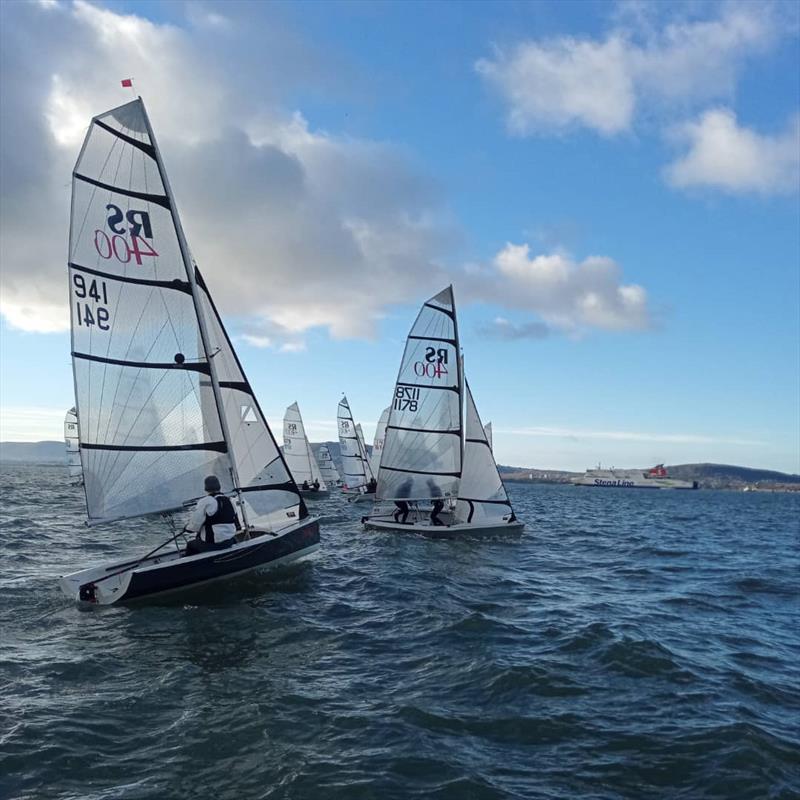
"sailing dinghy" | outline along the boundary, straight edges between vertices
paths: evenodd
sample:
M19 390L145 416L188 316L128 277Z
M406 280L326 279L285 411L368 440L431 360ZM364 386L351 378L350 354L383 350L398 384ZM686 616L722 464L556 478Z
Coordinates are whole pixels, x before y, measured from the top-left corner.
M320 445L318 449L317 459L322 477L325 482L328 486L340 486L342 482L338 471L334 463L329 449L327 445Z
M294 480L303 496L309 499L328 497L329 491L307 438L298 404L295 402L286 409L283 424L283 433L284 439L283 454Z
M101 565L62 577L59 585L71 599L103 605L142 599L306 557L319 547L319 524L308 512L236 355L202 276L191 258L158 147L143 103L140 98L93 118L73 173L69 260L73 368L82 465L89 525L106 524L112 534L114 521L161 513L172 526L172 536L142 558ZM237 511L241 528L234 545L186 557L170 514L188 508L202 495L206 475L216 475Z
M338 406L337 419L344 483L344 493L350 502L360 502L371 501L375 499L374 489L375 483L373 474L370 468L367 452L363 440L363 436L355 422L346 397L343 397Z
M419 533L438 538L464 536L520 535L525 527L516 518L500 476L471 392L463 374L452 285L424 303L408 337L390 409L377 483L376 504L372 514L362 519L366 529Z
M75 406L67 411L65 416L64 431L67 464L69 477L74 485L78 486L82 484L82 471L79 448L79 435L77 414Z
M369 460L370 468L373 475L377 476L379 471L381 456L384 443L386 427L391 408L386 408L382 412L376 427L376 431L371 454Z

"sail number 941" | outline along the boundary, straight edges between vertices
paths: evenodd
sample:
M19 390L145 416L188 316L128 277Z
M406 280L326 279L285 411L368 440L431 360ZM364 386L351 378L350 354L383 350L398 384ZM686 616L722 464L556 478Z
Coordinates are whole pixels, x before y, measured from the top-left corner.
M108 300L106 282L93 279L89 283L82 274L74 274L72 279L73 289L76 300L76 318L78 326L90 327L96 325L100 329L106 331L110 329L110 315L107 306Z

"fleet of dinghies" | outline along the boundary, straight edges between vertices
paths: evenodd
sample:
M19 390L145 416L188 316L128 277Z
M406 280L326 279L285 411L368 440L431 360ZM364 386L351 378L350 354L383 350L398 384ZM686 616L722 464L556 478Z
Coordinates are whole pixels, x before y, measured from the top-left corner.
M323 444L318 447L318 462L321 474L323 479L328 486L334 486L339 487L342 483L341 479L330 452L328 446Z
M286 409L283 424L283 434L284 440L283 453L292 475L303 496L309 498L319 498L329 496L328 488L306 435L304 426L298 403L295 402Z
M349 404L345 395L339 403L337 413L337 423L345 494L351 502L361 502L374 499L375 485L375 479L369 464L369 459L360 426L355 423Z
M170 515L187 507L203 495L204 476L217 475L223 492L233 498L240 530L232 547L186 556L177 530L160 546L141 558L93 567L62 577L61 588L72 599L102 604L139 599L294 560L311 554L319 545L319 520L310 516L229 339L207 287L190 254L158 147L141 98L92 119L73 173L69 254L73 366L82 464L89 525L154 514Z
M374 502L372 513L361 519L367 529L423 533L435 537L471 534L521 533L524 525L516 519L492 454L491 423L483 426L464 374L452 286L425 302L408 336L391 404L379 417L371 454L345 396L338 404L337 421L342 475L325 444L314 457L296 401L285 410L282 449L276 442L188 246L153 131L141 97L92 119L73 173L68 266L71 298L72 352L76 405L65 418L65 439L71 478L83 478L89 526L150 515L161 515L171 536L144 556L88 568L61 578L60 585L70 599L102 605L137 600L301 559L319 548L319 519L309 515L303 497L326 497L331 486L341 486L349 502ZM234 506L237 534L229 546L196 553L173 520L203 497L205 476L215 476Z

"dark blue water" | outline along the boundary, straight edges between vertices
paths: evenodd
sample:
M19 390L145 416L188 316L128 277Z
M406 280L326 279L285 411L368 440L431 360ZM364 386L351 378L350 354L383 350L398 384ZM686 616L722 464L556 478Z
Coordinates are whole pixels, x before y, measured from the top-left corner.
M437 541L360 531L357 521L363 510L335 500L319 507L324 513L323 548L315 561L263 578L246 578L156 606L80 611L62 599L54 579L62 572L148 550L164 537L158 523L135 522L114 530L84 529L81 492L70 487L61 468L4 467L0 513L0 798L216 798L605 798L790 798L800 796L800 657L798 527L800 496L717 492L672 493L548 486L510 486L517 513L529 526L520 542Z

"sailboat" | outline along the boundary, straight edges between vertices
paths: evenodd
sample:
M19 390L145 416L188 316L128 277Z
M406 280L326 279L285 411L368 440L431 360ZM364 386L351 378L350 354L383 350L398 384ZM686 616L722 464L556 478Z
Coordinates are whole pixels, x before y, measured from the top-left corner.
M295 402L286 409L283 422L283 435L284 439L283 454L294 480L304 497L311 498L320 498L329 496L329 491L307 438L298 404Z
M304 558L319 547L319 520L310 516L237 357L207 287L190 254L155 137L142 100L137 99L93 118L73 172L68 268L72 327L72 359L88 525L105 524L110 536L118 520L161 514L171 531L168 540L141 557L97 566L61 577L60 586L70 599L103 605L137 600ZM215 475L236 509L240 529L233 546L187 556L172 515L188 508L203 494L204 476Z
M391 409L392 408L388 407L382 412L377 424L376 431L371 454L369 460L371 472L377 476L379 470L382 451L384 443L386 427Z
M327 445L320 445L318 449L317 458L322 477L328 486L340 486L342 482L338 471L334 463L329 449Z
M64 433L68 474L74 485L80 485L82 482L82 471L79 448L79 435L77 414L74 406L66 412L64 426Z
M368 455L363 440L363 433L359 434L358 427L354 421L346 396L338 404L337 419L342 464L343 468L344 492L350 502L361 502L374 499L375 480L369 465Z
M451 285L424 303L409 334L394 391L377 481L376 504L371 514L361 520L367 529L422 533L431 537L451 538L455 536L520 535L525 525L517 520L501 479L469 386L464 377L453 291Z

